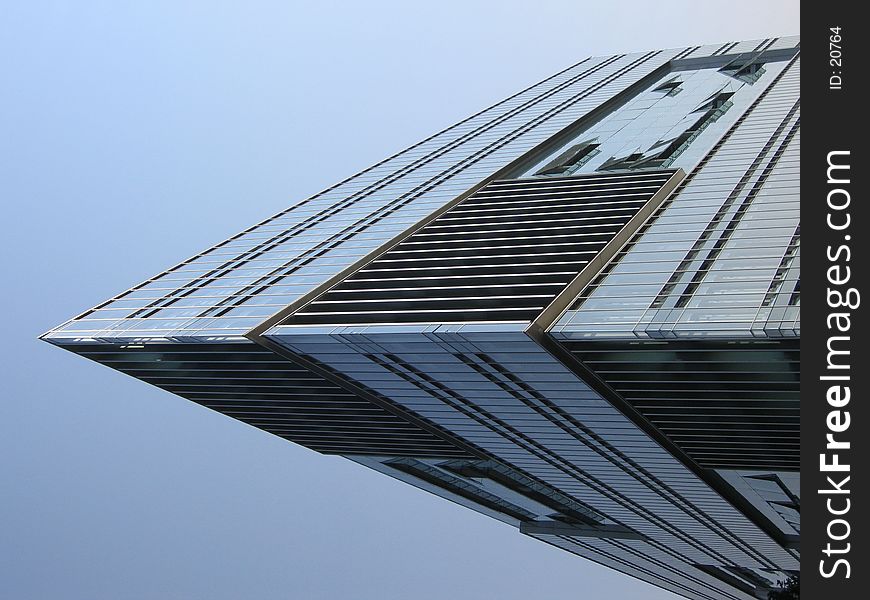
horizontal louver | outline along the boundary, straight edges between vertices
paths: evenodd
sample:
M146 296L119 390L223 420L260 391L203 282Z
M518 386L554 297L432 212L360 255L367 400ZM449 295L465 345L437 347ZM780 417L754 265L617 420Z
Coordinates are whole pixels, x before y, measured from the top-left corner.
M674 170L658 170L639 173L598 174L575 177L494 181L489 184L296 313L283 324L375 324L484 321L532 321L669 180Z
M561 341L571 352L671 440L703 467L726 468L799 470L800 409L799 404L799 340L766 341L725 341L645 342Z
M155 344L137 348L118 345L83 345L70 348L77 353L231 417L320 452L334 454L410 456L423 457L469 457L467 453L456 446L304 368L255 344Z

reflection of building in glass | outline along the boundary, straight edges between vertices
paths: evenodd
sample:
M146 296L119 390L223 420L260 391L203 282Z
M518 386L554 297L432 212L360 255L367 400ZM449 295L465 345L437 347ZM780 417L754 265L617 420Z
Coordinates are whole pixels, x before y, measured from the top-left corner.
M758 598L799 566L798 405L799 313L799 57L796 37L586 59L101 304L47 333L42 338L208 407L320 452L338 454L509 523L524 533L691 598Z

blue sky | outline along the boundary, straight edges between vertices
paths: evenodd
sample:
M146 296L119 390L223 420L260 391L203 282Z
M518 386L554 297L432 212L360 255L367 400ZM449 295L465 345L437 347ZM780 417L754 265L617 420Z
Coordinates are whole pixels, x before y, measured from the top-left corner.
M318 455L36 340L42 331L275 212L589 55L793 34L799 32L798 2L512 2L267 2L113 1L51 2L5 2L0 13L0 195L3 208L2 313L5 317L0 404L0 599L136 599L337 598L348 599L436 598L663 599L671 595L521 535L514 529L336 457Z

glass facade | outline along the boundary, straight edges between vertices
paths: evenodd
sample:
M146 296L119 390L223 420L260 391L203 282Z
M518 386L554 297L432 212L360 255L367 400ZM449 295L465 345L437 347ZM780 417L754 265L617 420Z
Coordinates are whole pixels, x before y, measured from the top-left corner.
M271 334L295 354L331 364L346 377L384 395L469 441L486 458L509 466L543 486L554 489L600 514L602 522L633 532L633 538L596 535L583 523L573 523L555 510L524 516L512 507L502 510L467 493L459 494L449 482L430 476L424 480L441 494L479 509L500 512L502 519L518 526L522 531L613 566L600 556L615 556L636 566L640 556L649 571L641 578L690 597L725 597L719 581L694 565L738 566L763 572L795 571L799 564L793 544L794 529L778 520L767 519L774 536L763 530L584 381L523 332L485 331L486 327L465 325L457 332L447 326L425 333L392 332L362 333L344 327L331 335L302 333L299 329ZM363 463L395 476L397 470L391 457L367 457ZM508 494L498 496L515 507L532 508ZM449 468L447 460L427 463L434 469ZM404 469L402 473L420 479L420 473ZM559 524L553 535L542 531ZM467 483L477 485L479 477Z
M588 337L670 338L693 336L790 337L800 335L799 243L799 59L780 67L775 86L769 87L751 104L752 110L740 111L741 122L691 174L649 227L628 246L600 280L586 289L552 330L565 338ZM763 84L764 76L754 84Z
M765 83L776 76L785 66L785 62L760 62L760 58L741 58L736 61L736 68L747 63L758 66L751 79L739 77L727 65L700 67L681 66L680 61L674 61L670 70L624 104L545 157L520 176L544 176L554 174L573 174L612 170L637 169L656 167L682 167L688 170L698 163L717 139L739 118L766 87ZM579 143L585 151L578 157L564 154Z
M478 185L596 107L692 49L679 49L587 59L552 77L497 104L340 183L128 290L48 333L50 339L214 338L242 335L284 307L347 268L440 207Z
M775 38L586 59L142 283L46 333L44 339L298 444L347 458L516 526L520 532L693 599L757 599L799 568L799 479L796 470L799 376L799 40Z

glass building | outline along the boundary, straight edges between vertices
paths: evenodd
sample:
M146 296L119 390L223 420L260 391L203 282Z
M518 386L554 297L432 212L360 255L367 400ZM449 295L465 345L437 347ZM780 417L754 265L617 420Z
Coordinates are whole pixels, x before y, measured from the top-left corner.
M45 340L318 452L340 455L515 526L520 532L692 599L758 599L799 568L799 99L799 40L776 38L585 59L88 310L43 335Z

